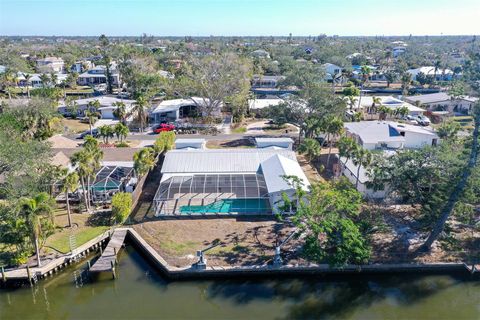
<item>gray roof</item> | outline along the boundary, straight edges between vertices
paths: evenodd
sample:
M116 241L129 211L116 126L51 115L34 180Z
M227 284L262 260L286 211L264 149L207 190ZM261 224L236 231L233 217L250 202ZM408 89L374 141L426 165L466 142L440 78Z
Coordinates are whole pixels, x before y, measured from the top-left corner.
M438 92L440 93L435 93L422 95L410 96L403 98L407 101L414 103L418 101L423 104L426 104L442 102L451 100L451 96L448 93L444 92ZM472 101L473 102L477 100L478 100L478 98L470 97L466 96L459 99L460 100Z
M357 122L344 123L344 127L352 134L359 136L364 143L376 143L379 141L387 142L388 141L394 142L395 141L400 141L402 142L406 139L398 133L395 129L389 122L377 121L363 121Z
M174 150L167 152L161 171L163 173L242 173L247 172L254 173L258 171L262 162L277 154L292 160L296 161L295 152L288 150L260 149L211 149L202 150Z

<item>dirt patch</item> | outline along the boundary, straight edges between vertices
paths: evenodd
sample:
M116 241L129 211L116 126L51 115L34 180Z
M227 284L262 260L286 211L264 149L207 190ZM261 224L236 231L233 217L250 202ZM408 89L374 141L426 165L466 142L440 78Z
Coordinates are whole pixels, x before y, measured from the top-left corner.
M273 259L275 243L284 239L292 232L293 227L284 223L271 220L255 219L251 220L243 219L211 219L183 220L160 220L141 223L133 226L136 231L170 264L177 267L188 266L197 261L195 254L197 250L202 250L208 247L213 243L218 241L219 245L205 252L209 265L213 266L252 265L265 264ZM284 247L285 254L292 254L297 240L293 240Z

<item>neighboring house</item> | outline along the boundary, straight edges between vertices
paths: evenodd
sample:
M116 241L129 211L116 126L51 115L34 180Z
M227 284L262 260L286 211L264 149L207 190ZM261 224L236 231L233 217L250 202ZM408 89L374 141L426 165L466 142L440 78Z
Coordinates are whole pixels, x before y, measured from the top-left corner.
M260 58L270 59L270 55L267 51L262 49L259 49L254 51L249 54L253 57Z
M361 147L368 150L382 150L384 156L389 156L399 149L413 149L420 148L427 145L437 145L439 141L439 137L434 132L421 127L393 122L367 121L362 122L344 123L347 136L354 138ZM338 163L334 164L333 171L337 177L341 175L345 176L351 183L355 185L357 180L357 171L359 176L357 190L363 194L366 198L376 199L380 199L385 197L388 186L383 190L374 190L368 186L369 179L365 167L356 165L351 159L340 157Z
M176 99L163 101L151 111L150 115L151 121L155 124L173 122L185 119L186 118L192 118L198 116L205 115L205 111L199 110L208 105L209 99L197 97L193 97L189 99ZM218 102L216 110L213 110L212 115L215 116L220 116L223 104Z
M420 148L426 145L438 145L439 138L436 133L423 127L388 121L362 121L358 122L353 122L345 123L344 126L347 135L355 139L359 145L368 150L385 149Z
M81 61L77 61L71 65L70 70L72 72L79 73L79 74L93 68L94 66L92 62L88 60L79 60Z
M328 63L326 63L322 65L326 73L325 80L330 81L332 81L334 76L340 74L341 74L343 69L339 66L334 64Z
M296 176L303 183L303 188L307 191L310 184L302 169L297 161L295 153L289 150L265 148L267 149L216 149L174 150L167 152L161 169L162 177L154 199L155 216L176 215L270 215L278 212L278 208L283 202L282 194L294 198L295 188L284 179L285 176Z
M258 75L254 75L254 76L251 82L252 88L275 88L278 86L279 82L285 79L285 77L283 76L278 76Z
M294 142L291 138L286 137L284 138L255 138L255 140L257 148L266 148L281 149L292 150Z
M56 73L62 73L64 70L64 62L62 58L54 57L47 57L45 58L36 60L36 68L38 72L43 73L55 72Z
M407 48L405 47L407 46L397 46L392 49L392 54L393 58L396 58L405 53Z
M451 114L459 113L460 114L470 114L472 111L474 105L480 98L465 96L457 97L455 98L445 92L438 92L440 93L427 94L423 95L411 96L405 96L404 100L410 103L418 104L423 106L429 111L447 111Z
M28 74L30 75L30 79L28 81L28 86L36 88L43 87L43 84L41 78L40 79L41 74L36 73L34 74ZM27 86L27 82L23 72L18 72L17 75L17 82L18 86L24 87ZM68 75L66 74L61 73L57 73L55 74L56 78L56 85L59 85L63 83L67 79ZM52 76L49 74L46 75L50 78ZM50 87L53 84L49 84Z
M395 110L404 107L408 108L410 115L417 115L422 114L426 111L421 108L404 101L395 98L391 96L377 96L380 100L382 105L390 109ZM356 105L352 108L356 111L361 110L367 113L371 112L372 107L373 103L373 96L362 96L361 99L357 97ZM377 102L376 106L378 109L379 105Z
M99 65L79 75L77 82L79 85L90 86L107 83L106 71L106 67L103 65ZM110 78L112 82L112 85L117 87L120 86L120 75L116 67L113 64L110 70Z
M422 73L427 76L433 76L436 81L449 81L453 80L453 71L449 69L437 69L435 72L435 67L431 66L426 66L418 68L406 70L406 72L411 74L412 78L412 80L416 81L418 73Z
M107 119L118 120L114 115L114 110L118 109L114 104L118 102L123 102L126 107L127 113L130 113L134 106L135 100L120 99L118 98L106 96L97 97L82 99L74 100L77 105L77 116L81 117L84 116L90 102L97 100L100 104L98 110L100 113L100 119ZM70 111L68 109L66 105L62 105L58 108L58 112L64 115L70 115ZM131 116L128 120L126 121L131 121Z
M252 99L248 100L249 111L250 110L259 110L270 107L271 106L275 106L281 104L285 102L283 99L277 98L275 99Z

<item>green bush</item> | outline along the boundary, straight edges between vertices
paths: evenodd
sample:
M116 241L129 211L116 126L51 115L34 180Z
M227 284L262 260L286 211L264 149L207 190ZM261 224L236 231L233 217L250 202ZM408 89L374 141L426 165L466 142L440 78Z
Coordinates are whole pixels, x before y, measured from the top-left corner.
M112 198L112 216L115 222L120 224L124 222L130 213L132 204L132 198L130 193L119 192L115 194Z
M116 144L115 142L115 147L120 148L127 148L131 146L126 142L117 142Z

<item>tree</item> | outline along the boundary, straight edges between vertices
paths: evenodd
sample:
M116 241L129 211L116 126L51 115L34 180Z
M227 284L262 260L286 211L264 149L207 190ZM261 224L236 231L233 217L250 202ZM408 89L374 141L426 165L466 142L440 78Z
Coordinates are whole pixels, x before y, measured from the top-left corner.
M343 136L339 139L338 144L339 156L342 157L346 158L346 162L353 157L359 147L355 140L354 139L350 137Z
M344 178L339 181L334 183L325 182L313 184L309 193L302 192L302 188L298 188L296 194L291 198L285 197L285 208L294 206L296 211L292 221L297 227L304 240L303 251L306 258L320 263L327 262L332 266L339 267L349 264L362 264L368 261L371 250L357 223L362 201L362 195L356 190Z
M402 91L402 95L406 96L408 94L409 88L410 85L412 81L412 77L410 73L406 72L404 72L401 77L401 83Z
M136 152L133 157L134 163L134 169L136 173L138 176L142 176L146 174L154 167L155 163L155 152L153 148L144 148L139 151Z
M82 150L79 151L73 154L71 158L72 165L77 167L77 172L79 176L81 184L86 208L87 212L91 212L90 203L91 202L90 195L90 180L98 170L100 167L101 160L103 157L103 151L99 148L99 143L96 139L91 136L86 136L84 144Z
M132 205L132 197L130 193L118 192L112 198L112 215L116 223L120 224L124 222L130 213Z
M27 97L30 98L30 87L32 75L31 75L27 73L24 73L22 74L25 79L25 83L27 91Z
M356 97L360 95L360 89L357 88L353 83L349 83L349 85L344 88L342 92L344 96L351 97Z
M461 129L461 125L458 122L454 121L448 121L443 123L438 127L437 132L438 136L442 139L452 140L455 139L458 133Z
M122 124L126 125L126 121L128 114L127 112L125 103L121 101L117 101L112 104L112 106L115 106L116 108L113 112L113 114L116 118L120 120Z
M388 114L393 111L393 110L382 104L380 104L376 110L379 114L379 119L384 121L385 120L386 120Z
M139 128L140 132L143 132L144 126L147 120L147 114L148 100L144 98L146 97L142 96L138 97L135 103L132 111L136 116L137 121L139 121Z
M47 88L49 85L51 80L48 74L44 74L44 73L40 75L39 78L41 82L43 88Z
M395 111L395 115L396 113L397 117L403 118L407 116L409 113L410 112L408 107L404 106L403 106L399 108L398 107Z
M129 130L127 126L121 123L117 123L114 128L115 135L116 135L121 144L127 136L129 132Z
M32 198L22 198L19 202L18 214L24 218L27 224L30 234L31 240L34 246L37 260L37 266L41 267L40 251L42 239L46 239L53 229L53 215L52 200L47 193L40 193Z
M185 72L182 76L176 77L173 83L173 90L176 95L180 95L186 99L191 99L198 109L198 114L201 114L206 122L210 121L220 110L224 102L230 100L233 96L248 95L249 83L252 75L252 64L248 59L239 57L233 53L222 53L218 55L201 58L192 57L186 67ZM201 97L201 99L192 99L195 95Z
M332 139L337 136L341 134L343 131L343 122L341 118L333 116L334 117L328 117L325 121L323 127L324 127L324 131L327 135L327 142L329 146L328 154L327 159L326 165L327 169L329 168L329 164L330 160L332 145Z
M110 43L107 37L103 34L99 37L100 49L101 47L102 60L105 65L105 74L107 85L107 91L110 95L113 91L112 80L110 67L111 61L111 59L109 51L109 45Z
M356 179L355 188L358 189L358 187L360 176L360 172L362 165L364 168L369 166L370 165L372 160L372 156L371 152L363 148L359 147L354 152L352 160L354 164L357 168Z
M99 132L99 135L103 138L103 142L106 144L110 143L109 142L109 139L113 137L115 132L114 128L108 125L103 125L98 128Z
M349 95L347 97L347 102L350 110L353 110L356 105L356 103L358 100L355 96Z
M85 110L85 116L88 118L89 122L90 133L92 136L93 132L93 125L97 118L98 119L100 115L98 111L99 106L100 108L100 103L98 100L88 101L86 112Z
M301 154L305 154L309 162L313 160L320 155L321 151L321 147L318 141L314 139L308 138L306 138L300 145L298 149L299 153Z
M71 211L69 197L69 193L77 190L79 183L79 177L77 173L76 172L67 173L64 179L63 182L62 190L65 194L67 208L68 220L68 226L72 228Z
M388 71L385 73L385 77L387 82L387 87L390 87L390 84L398 80L398 73L394 71Z
M154 147L153 147L156 154L160 154L168 151L174 148L175 144L176 135L175 132L171 131L165 131L160 133L158 137L155 141L154 143Z

